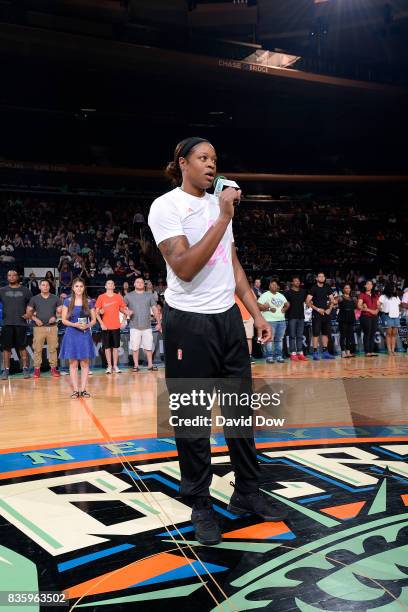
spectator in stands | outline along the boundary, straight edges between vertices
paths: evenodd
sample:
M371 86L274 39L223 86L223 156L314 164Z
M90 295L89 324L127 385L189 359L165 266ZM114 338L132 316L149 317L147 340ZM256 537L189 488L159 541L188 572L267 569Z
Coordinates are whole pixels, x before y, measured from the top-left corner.
M135 213L133 219L133 225L135 229L136 234L140 236L141 235L141 231L145 223L145 219L142 212L141 212L139 208Z
M56 293L56 284L54 276L51 270L48 270L45 275L45 279L48 280L50 289L50 293L55 295Z
M72 257L73 256L81 253L81 248L78 242L73 238L69 245L68 250L68 251Z
M51 368L51 376L58 378L60 375L57 369L58 361L57 353L58 341L58 335L57 318L61 313L61 308L62 302L58 297L50 293L50 282L44 278L40 283L41 293L31 298L26 311L28 316L35 324L33 331L34 367L34 378L39 378L42 361L42 353L45 341L47 344L49 357L49 361Z
M90 273L94 270L96 275L97 267L97 262L95 256L94 251L90 251L87 256L88 266Z
M373 357L377 355L374 353L375 337L378 323L379 301L378 296L374 290L374 286L372 280L367 280L364 287L364 290L359 294L357 307L361 310L360 323L364 336L364 349L366 357Z
M61 255L58 264L58 269L60 270L62 266L65 262L69 264L72 262L72 258L67 249L66 248L62 248L64 249L61 249Z
M84 259L82 255L78 253L73 255L73 260L72 258L71 266L75 275L79 275L79 274L83 267Z
M291 289L285 292L285 296L289 305L287 310L288 328L290 347L290 359L293 361L305 361L307 360L303 352L304 318L304 307L306 299L306 291L301 286L301 282L299 276L293 276L292 280Z
M62 293L69 291L72 284L73 277L72 272L68 263L65 259L64 259L60 268L59 285L59 292Z
M158 293L154 290L153 284L150 280L146 280L148 281L145 281L145 289L147 293L151 293L156 302L157 303L159 299Z
M255 278L254 284L252 288L256 298L259 299L259 298L262 294L261 283L261 281L258 277L256 280Z
M129 285L128 281L124 281L120 291L120 295L121 293L122 297L125 297L129 292Z
M83 257L82 259L81 257L81 267L78 274L78 277L84 280L84 281L86 284L89 278L89 271L87 267L86 262Z
M141 275L141 271L136 268L133 259L129 259L128 265L128 269L126 272L126 278L128 282L133 286L135 279Z
M400 307L401 301L398 296L396 286L392 283L387 283L381 296L380 296L378 301L380 310L383 314L383 325L386 330L386 344L388 352L391 356L395 354L397 335L400 324Z
M109 259L106 259L100 271L102 271L100 272L106 276L108 276L113 275L114 271L113 271L112 267L109 262Z
M29 275L28 280L26 284L27 287L34 297L40 293L40 290L38 282L36 279L35 273L32 271Z
M23 240L20 234L18 233L16 233L13 240L13 246L15 249L18 248L24 248L24 245Z
M116 262L116 266L114 272L115 276L119 276L121 277L125 276L126 270L126 269L123 263L119 260Z
M13 254L14 252L14 248L8 239L5 239L2 244L0 248L0 261L4 263L11 263L15 261L15 258Z
M266 343L265 347L266 363L274 363L275 359L279 363L284 363L282 352L282 342L286 329L286 325L285 312L289 309L289 304L285 296L277 290L279 289L278 279L275 277L270 280L269 287L269 291L262 294L258 301L259 306L262 314L271 327L272 335L272 341Z
M159 299L164 299L164 295L166 288L166 283L162 280L164 279L159 278L158 281L156 289L159 297Z
M23 365L23 375L25 379L30 378L28 353L26 349L27 343L27 320L26 307L32 297L31 292L25 287L21 285L18 272L14 270L9 270L7 274L8 285L4 287L0 288L0 300L3 306L3 318L1 334L1 342L3 350L3 369L1 380L7 380L9 375L11 352L14 347L19 352Z
M355 317L356 301L351 294L351 286L347 282L343 287L341 296L338 299L338 309L337 320L339 324L341 354L343 358L349 358L354 356L355 345L354 340Z

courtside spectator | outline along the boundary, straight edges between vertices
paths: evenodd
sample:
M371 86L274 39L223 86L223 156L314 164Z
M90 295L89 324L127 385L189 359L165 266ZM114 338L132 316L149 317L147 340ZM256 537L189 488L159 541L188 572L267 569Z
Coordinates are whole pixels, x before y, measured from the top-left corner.
M120 313L126 314L127 310L126 305L122 296L114 292L115 284L113 280L108 280L105 284L106 292L98 296L95 306L97 319L100 324L102 331L102 340L107 362L106 374L117 373L121 372L118 366L118 350L120 346L120 330L121 326Z
M328 342L331 335L331 312L335 305L335 302L332 290L326 282L325 273L319 272L316 277L316 283L311 289L307 297L306 304L313 309L312 322L313 344L313 360L319 360L318 347L319 339L320 335L322 339L322 359L335 359L328 351Z
M61 315L62 307L62 302L57 296L50 293L50 282L44 278L40 283L40 294L32 297L27 307L27 315L35 324L33 331L34 369L34 378L39 378L42 361L42 353L45 342L47 343L49 359L49 363L51 367L51 375L58 378L60 375L57 369L58 361L57 351L58 345L58 336L57 317Z
M0 300L3 306L3 320L1 334L1 342L3 350L3 369L1 380L7 380L9 376L11 352L14 347L19 353L23 364L23 375L25 379L30 378L28 354L26 349L27 343L27 321L28 317L26 313L27 305L33 296L29 290L20 283L19 274L14 270L9 270L7 275L8 285L4 287L0 288Z
M342 294L338 299L338 308L337 319L339 326L341 352L342 358L349 358L353 356L355 347L354 336L354 331L356 319L355 313L356 305L356 300L351 294L351 286L347 282L343 287Z
M264 348L267 363L274 363L275 359L277 363L284 363L282 352L282 342L286 329L286 324L285 313L289 307L289 303L284 295L278 291L279 287L277 279L273 278L269 284L269 291L262 294L258 301L262 314L270 326L272 333L272 338L271 342L267 342Z
M379 306L380 310L383 314L383 325L386 330L386 344L388 352L391 356L395 354L397 335L400 324L400 307L401 301L398 295L396 286L392 283L387 283L382 294L379 299Z
M374 292L374 286L372 280L367 280L365 284L364 291L359 294L357 307L361 310L360 323L364 336L364 349L366 357L373 357L377 355L374 351L375 341L375 334L377 330L378 323L379 301L378 295Z
M301 282L299 276L293 276L292 281L291 288L284 294L288 302L289 306L286 314L288 322L288 330L290 346L290 359L293 361L306 361L303 351L304 321L304 307L306 299L306 291L301 286Z
M130 335L129 349L132 351L134 364L133 371L138 373L139 349L143 348L147 359L149 371L156 371L157 367L152 363L153 343L153 336L151 328L151 309L157 322L157 331L161 331L161 313L157 307L156 302L152 294L145 291L145 286L143 278L139 278L134 281L135 290L127 294L124 299L128 308Z

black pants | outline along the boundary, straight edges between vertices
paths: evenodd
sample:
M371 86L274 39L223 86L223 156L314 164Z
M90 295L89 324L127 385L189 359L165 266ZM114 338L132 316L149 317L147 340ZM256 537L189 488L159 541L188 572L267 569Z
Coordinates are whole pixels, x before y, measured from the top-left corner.
M303 352L303 345L304 323L304 319L288 319L288 333L290 340L290 352L292 353L299 352L297 353Z
M355 344L354 341L354 322L350 322L340 321L339 323L340 339L341 351L354 351Z
M373 353L375 349L375 344L374 340L377 329L377 316L370 317L362 314L360 318L360 323L364 336L363 340L364 344L364 349L365 353Z
M174 389L175 379L196 379L217 380L220 387L228 380L238 381L248 389L252 388L250 359L245 332L239 308L235 305L225 312L217 314L203 314L181 311L165 305L163 317L163 330L167 387ZM180 493L184 497L192 498L200 496L208 496L212 478L210 436L209 428L203 437L196 438L176 437L181 475ZM226 437L231 462L235 475L236 488L242 493L256 492L258 488L259 469L252 428L245 437ZM249 414L253 410L240 407L240 415L244 409Z

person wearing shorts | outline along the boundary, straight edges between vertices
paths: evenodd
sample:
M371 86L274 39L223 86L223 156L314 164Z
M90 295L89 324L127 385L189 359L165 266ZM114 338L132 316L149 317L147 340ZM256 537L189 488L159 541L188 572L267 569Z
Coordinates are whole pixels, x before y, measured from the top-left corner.
M398 330L400 326L400 307L401 301L397 293L397 289L393 283L387 283L382 294L379 299L379 304L380 310L383 314L383 325L386 331L386 344L388 352L391 356L395 354Z
M30 378L28 355L26 348L27 344L27 320L29 317L26 313L26 308L32 297L32 293L25 287L20 282L19 274L14 270L9 270L7 275L8 285L4 287L0 288L0 300L3 306L3 318L1 334L1 341L3 353L3 370L1 380L7 380L9 375L11 352L14 347L19 353L23 363L23 374L24 378Z
M102 341L107 362L106 374L117 373L122 373L118 366L118 350L120 346L120 330L121 326L120 313L126 314L127 310L125 302L122 296L114 292L115 284L113 280L108 280L105 284L106 292L98 296L95 306L96 310L96 317L100 324L102 331Z
M318 272L316 279L316 283L310 290L306 300L307 306L312 308L313 312L312 317L313 351L313 360L319 360L318 348L319 338L321 335L322 343L322 359L334 359L334 356L329 353L328 348L328 342L331 335L331 312L335 304L332 288L326 282L326 278L324 272Z
M133 371L138 372L139 354L139 349L143 348L147 358L147 369L150 371L157 371L157 367L153 365L152 354L153 356L153 335L151 327L151 309L157 322L156 330L161 332L161 313L151 292L146 292L143 278L139 277L134 282L135 290L128 293L125 297L125 302L128 309L130 332L130 338L129 349L132 351L134 364Z

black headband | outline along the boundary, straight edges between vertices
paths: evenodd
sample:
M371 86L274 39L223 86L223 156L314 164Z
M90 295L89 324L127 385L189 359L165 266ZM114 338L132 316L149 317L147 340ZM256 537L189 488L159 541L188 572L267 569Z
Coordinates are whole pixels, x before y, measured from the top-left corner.
M186 156L190 151L193 147L200 143L204 142L208 142L208 140L203 138L197 137L191 137L187 139L186 140L180 151L179 156L180 157L186 157Z

